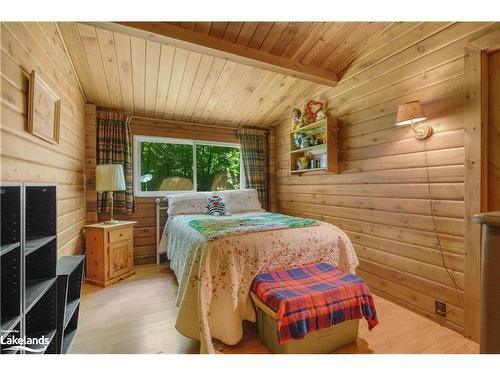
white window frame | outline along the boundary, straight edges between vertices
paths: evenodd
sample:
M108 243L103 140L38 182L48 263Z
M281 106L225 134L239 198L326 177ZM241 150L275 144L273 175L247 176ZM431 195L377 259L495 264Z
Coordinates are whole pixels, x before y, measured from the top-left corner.
M155 136L133 135L133 161L134 165L133 170L133 177L134 195L138 197L161 197L170 194L174 194L190 192L197 192L197 172L196 145L222 146L238 148L240 151L240 187L242 190L245 186L245 180L241 149L240 144L236 143L219 142L188 139ZM193 190L171 191L141 191L140 174L141 161L140 158L140 142L182 144L192 145L193 149Z

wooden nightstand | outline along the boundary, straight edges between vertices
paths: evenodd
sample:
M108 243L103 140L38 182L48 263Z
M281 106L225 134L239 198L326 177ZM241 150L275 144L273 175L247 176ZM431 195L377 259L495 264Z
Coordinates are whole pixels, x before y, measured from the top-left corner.
M106 287L135 274L133 267L133 225L137 223L136 221L121 221L117 224L93 224L85 226L86 232L86 282L97 286Z

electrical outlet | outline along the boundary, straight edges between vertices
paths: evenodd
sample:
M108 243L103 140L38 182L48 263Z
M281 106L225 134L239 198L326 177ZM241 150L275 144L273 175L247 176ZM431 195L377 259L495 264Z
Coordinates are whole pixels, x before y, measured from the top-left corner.
M441 316L446 317L447 313L447 310L446 303L436 300L435 303L435 312L436 314Z

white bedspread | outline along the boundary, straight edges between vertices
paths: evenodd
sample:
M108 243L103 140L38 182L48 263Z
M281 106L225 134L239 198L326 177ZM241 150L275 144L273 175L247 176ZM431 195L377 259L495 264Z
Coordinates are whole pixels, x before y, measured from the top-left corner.
M160 249L165 249L170 260L170 266L175 273L179 284L179 289L176 303L179 309L176 325L177 330L184 335L200 340L202 353L214 353L211 338L216 338L229 345L237 344L242 338L242 320L255 321L255 313L249 294L251 284L256 274L268 271L284 269L316 262L327 262L336 265L345 272L354 273L359 263L350 240L342 230L328 223L322 223L318 226L282 229L262 232L240 234L208 241L196 230L188 224L192 220L208 218L213 219L218 218L210 215L179 215L168 219L160 244ZM233 216L242 217L256 214L251 212Z

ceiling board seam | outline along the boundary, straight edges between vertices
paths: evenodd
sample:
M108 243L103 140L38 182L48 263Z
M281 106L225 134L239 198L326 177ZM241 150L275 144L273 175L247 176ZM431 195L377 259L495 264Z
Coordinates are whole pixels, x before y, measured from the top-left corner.
M136 109L135 99L134 90L135 90L134 87L135 87L134 82L134 67L132 55L132 38L130 35L128 39L129 41L129 47L130 61L130 65L131 73L130 71L131 76L132 92L132 107L135 112Z
M68 57L69 63L72 71L78 83L80 91L86 103L87 101L87 97L85 93L79 76L74 65L74 63L68 48L67 47L66 42L59 27L59 23L58 22L54 22L57 31L65 52Z
M257 22L257 24L253 32L252 31L252 36L250 37L245 45L247 47L248 47L252 39L254 38L255 34L256 33L259 26L260 22Z
M215 60L215 58L211 56L202 54L200 60L198 64L197 70L194 76L193 81L191 85L190 91L188 95L188 100L186 101L186 105L184 109L182 114L181 119L185 118L187 109L186 107L192 92L195 83L198 76L198 73L204 57L207 56L212 58L209 69L208 68L207 74L204 81L199 94L197 95L196 102L193 107L193 111L195 110L196 106L197 103L199 99L204 86L208 78L208 75L212 67ZM193 114L191 113L190 117Z
M158 65L156 75L157 76L154 93L155 94L154 97L155 97L154 104L152 108L152 113L155 113L156 106L158 98L158 88L160 79L161 63L162 62L161 58L163 46L164 45L160 44L160 48L158 58Z
M243 69L244 69L237 80L237 84L235 86L236 89L243 88L247 81L244 79L248 79L248 75L249 75L252 68L248 66L244 66ZM217 112L216 116L214 119L215 122L219 121L219 119L223 120L221 117L228 109L228 105L233 99L224 97L225 99L221 104L221 108ZM235 69L232 74L228 82L232 81L234 77L238 78L236 75L237 69ZM238 95L238 100L242 94L241 90L237 90L240 92L235 93L234 96Z
M242 31L245 24L245 22L243 22L241 27L236 36L234 43L237 43L237 41Z
M183 69L181 81L179 88L179 90L176 97L175 104L173 108L172 116L171 117L173 118L176 110L179 97L182 87L182 82L183 84L186 69L187 65L191 52L192 51L188 51L188 53Z
M175 63L175 59L177 52L178 48L176 47L174 47L174 56L173 58L171 67L170 72L169 84L168 88L166 92L166 98L163 113L163 117L165 117L166 119L167 111L168 98L171 86L172 80L172 76L173 68Z
M76 22L73 23L74 26L76 38L78 39L79 45L84 56L85 62L88 70L88 74L92 84L93 92L95 93L94 100L95 101L97 101L97 90L95 84L95 82L90 69L90 64L88 60L87 54L84 47ZM73 59L72 56L71 59ZM64 35L63 38L64 40Z
M292 55L290 59L294 61L300 62L307 53L311 50L312 46L308 48L305 52L304 50L305 50L309 42L313 35L315 35L315 31L321 29L325 23L326 22L321 22L314 26L313 30L311 30L310 34L306 37L297 49ZM320 39L321 35L317 38ZM306 47L302 47L305 45ZM314 45L314 43L311 44Z
M204 81L199 94L193 107L193 110L190 115L190 119L192 118L193 114L196 110L196 108L198 105L198 103L205 87L207 83L210 73L214 65L216 58L213 58L208 71L207 76Z
M108 95L109 103L112 104L110 90L108 79L105 68L104 69L103 55L101 50L100 43L97 33L97 28L93 27L93 31L95 35L97 47L98 51L99 51L100 59L105 78Z
M226 66L229 62L235 65L231 73L231 75L233 74L237 64L228 60L225 60L225 62L224 66L221 70L221 73L214 86L211 91L209 98L212 97L214 91L220 78L220 77L226 68ZM206 109L208 104L210 100L207 100L207 103L206 103L202 112L206 114ZM221 88L221 91L224 91L230 79L230 77L225 84L223 88ZM203 114L198 117L198 120L204 119ZM217 104L220 98L221 97L219 97L214 105L214 109Z
M182 112L182 114L180 114L180 118L182 119L186 110L186 106L188 102L195 82L197 77L198 72L200 68L201 63L204 55L199 53L200 57L196 68L196 72L194 73L192 81L189 88L189 92L187 96L187 100L185 101L184 108ZM175 116L175 111L176 107L174 110L174 114ZM186 62L186 68L187 66L187 60ZM177 108L177 104L176 102L176 106Z
M115 34L113 31L112 34L115 60L115 64L118 76L118 84L120 88L120 94L122 101L122 108L126 107L125 106L125 101L124 99L122 86L120 78L120 73L118 63L118 59L117 55L116 46Z
M262 40L259 46L257 47L259 48L253 48L259 50L260 50L262 46L264 43L264 42L269 35L269 34L276 23L274 21L272 25L271 25L266 33L265 37Z

